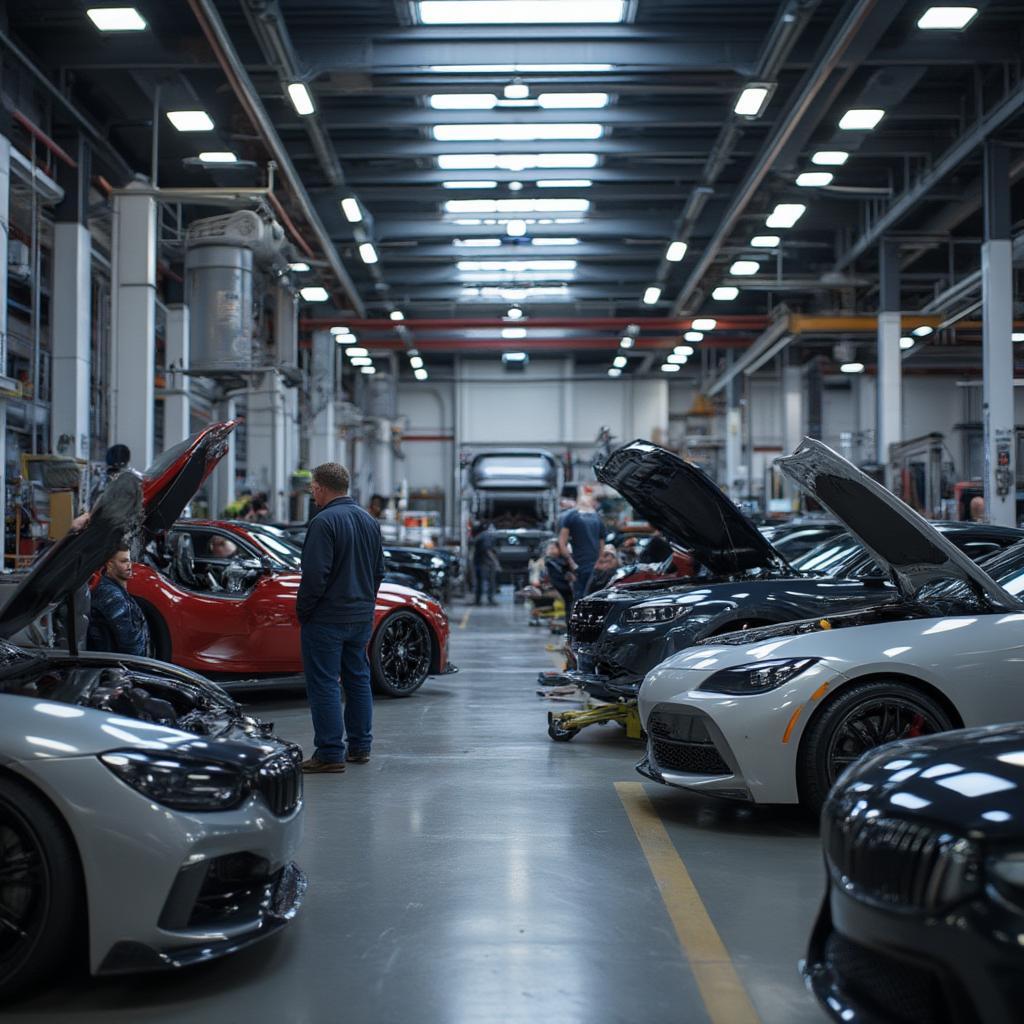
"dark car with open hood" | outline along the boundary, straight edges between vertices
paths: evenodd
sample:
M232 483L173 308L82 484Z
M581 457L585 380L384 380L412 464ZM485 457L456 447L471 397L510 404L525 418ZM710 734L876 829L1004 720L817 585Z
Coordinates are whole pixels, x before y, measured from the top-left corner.
M702 470L654 444L639 439L618 449L597 470L598 479L621 494L675 546L689 550L700 567L696 574L679 582L658 581L607 588L575 603L569 626L569 643L577 666L566 675L600 699L634 698L646 674L670 656L700 641L735 630L836 614L899 600L899 594L884 571L858 541L841 533L842 523L830 527L835 550L817 560L826 570L800 568L816 563L812 553L790 562ZM965 523L935 525L943 535L975 559L992 555L1024 538L1024 530Z
M1021 723L955 731L886 745L865 756L841 776L826 799L821 820L827 875L825 898L812 937L803 972L809 987L833 1021L866 1024L1018 1024L1024 997L1024 728Z
M220 687L183 668L144 658L78 651L73 628L68 650L21 648L6 639L78 592L125 538L138 532L144 519L161 514L160 488L147 489L133 473L117 477L100 497L85 528L64 537L41 557L0 611L0 797L0 999L9 998L64 964L83 930L93 973L175 968L227 954L276 931L298 911L306 881L292 860L301 834L302 802L301 750L275 735L272 726L247 715Z

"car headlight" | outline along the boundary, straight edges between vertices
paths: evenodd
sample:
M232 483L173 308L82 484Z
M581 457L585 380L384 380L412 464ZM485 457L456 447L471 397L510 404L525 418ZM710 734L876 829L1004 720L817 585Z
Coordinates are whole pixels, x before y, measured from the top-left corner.
M813 658L781 659L756 662L721 670L715 673L699 686L699 690L735 695L744 695L765 692L778 688L797 675L815 664L819 659Z
M165 806L182 811L216 811L227 810L238 806L249 793L250 787L248 779L242 771L227 765L140 751L131 750L111 752L100 755L101 762L123 781L143 795Z
M686 615L691 609L691 605L671 604L641 604L628 609L625 614L625 620L626 624L661 623L669 622Z

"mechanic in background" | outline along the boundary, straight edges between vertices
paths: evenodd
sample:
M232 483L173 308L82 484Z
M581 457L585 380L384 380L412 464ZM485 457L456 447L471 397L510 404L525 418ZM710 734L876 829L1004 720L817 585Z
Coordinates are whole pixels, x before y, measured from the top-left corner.
M91 651L107 651L120 654L147 656L149 633L147 622L139 604L127 591L127 583L131 579L133 566L130 550L124 546L106 561L103 575L92 593L89 625L87 633L87 648Z
M574 507L562 513L558 523L559 528L558 541L560 551L568 563L570 571L575 575L573 587L574 598L578 600L586 594L588 585L601 549L604 530L601 518L588 500L581 496L576 500Z

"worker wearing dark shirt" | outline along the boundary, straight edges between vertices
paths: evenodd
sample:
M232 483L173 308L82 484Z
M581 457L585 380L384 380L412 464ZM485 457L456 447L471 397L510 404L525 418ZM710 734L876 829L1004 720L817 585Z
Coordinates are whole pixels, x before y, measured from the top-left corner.
M574 596L577 601L586 594L590 578L601 549L603 525L599 514L583 502L577 502L576 506L563 513L559 519L559 530L558 541L561 552L568 561L570 569L575 575Z
M147 656L149 634L147 622L139 605L125 588L132 575L132 563L130 551L126 548L116 552L106 563L104 573L91 596L90 620L87 635L87 648L93 651L108 651L121 654Z
M488 523L477 535L473 544L473 565L475 585L475 605L481 605L484 590L486 589L488 605L497 605L495 594L497 573L500 566L496 551L498 535L492 523Z
M314 755L303 763L304 772L344 772L345 762L366 763L370 757L372 717L371 674L367 650L372 633L376 594L385 573L381 533L377 521L348 495L349 477L347 470L337 463L326 463L313 470L311 492L319 511L309 525L302 553L302 578L297 597L296 610L301 627L301 644L305 677L314 729ZM340 679L345 698L342 716Z

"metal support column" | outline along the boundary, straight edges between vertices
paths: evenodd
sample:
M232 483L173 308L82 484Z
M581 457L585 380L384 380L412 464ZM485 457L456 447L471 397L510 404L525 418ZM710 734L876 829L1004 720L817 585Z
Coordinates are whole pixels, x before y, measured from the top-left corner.
M190 310L186 304L173 304L166 307L165 347L166 351L167 383L164 395L164 444L167 448L191 435L190 389L190 379L187 373L190 363Z
M726 431L725 446L725 490L734 501L739 499L743 489L740 484L742 456L742 412L740 404L740 380L735 377L729 381L727 389L728 400L725 427ZM728 361L732 362L732 353L730 352Z
M228 445L227 452L209 478L209 494L210 516L220 519L228 505L234 502L237 496L236 477L236 445L233 440ZM223 398L214 404L213 419L217 422L224 422L236 419L237 413L236 398Z
M281 521L285 518L286 490L284 391L282 380L275 370L268 370L256 379L248 395L246 423L247 449L247 476L254 490L266 494L272 521Z
M902 382L900 341L901 329L900 275L898 242L884 238L879 247L880 294L877 334L876 437L876 458L879 464L885 467L887 485L892 485L889 453L890 445L902 441Z
M781 373L782 430L781 443L783 455L789 455L798 447L804 436L804 379L801 367L785 362ZM791 498L796 497L797 489L787 478L782 477L784 497Z
M984 494L986 519L991 523L1010 526L1017 525L1015 426L1012 338L1013 286L1010 198L1010 149L1001 143L987 142L984 156L984 183L985 231L982 249L983 347L983 416L985 463Z
M7 378L8 266L10 177L10 155L11 147L8 135L10 117L6 110L0 109L0 528L6 521L7 437L7 403L4 391L13 391L14 382ZM6 532L0 534L0 555L5 555ZM0 556L0 568L6 567L6 559Z
M333 336L327 331L314 331L312 341L312 356L309 386L311 418L309 447L310 453L310 469L327 462L339 461L335 419L335 379L336 343Z
M130 447L134 466L146 467L154 460L154 397L157 204L150 195L128 195L120 193L113 198L113 294L112 351L113 387L110 443L124 443ZM149 188L143 180L126 187Z

